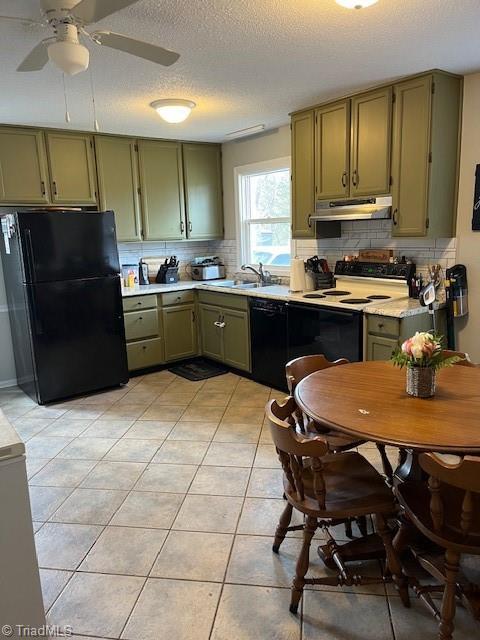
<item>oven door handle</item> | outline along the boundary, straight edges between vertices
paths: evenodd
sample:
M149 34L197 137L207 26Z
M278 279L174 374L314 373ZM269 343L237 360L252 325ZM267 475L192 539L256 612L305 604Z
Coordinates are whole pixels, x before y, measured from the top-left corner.
M342 317L352 317L356 316L359 312L353 310L347 311L339 310L330 308L311 305L300 305L289 303L286 305L294 309L298 309L304 311L306 307L318 313L327 313L331 315L336 315Z

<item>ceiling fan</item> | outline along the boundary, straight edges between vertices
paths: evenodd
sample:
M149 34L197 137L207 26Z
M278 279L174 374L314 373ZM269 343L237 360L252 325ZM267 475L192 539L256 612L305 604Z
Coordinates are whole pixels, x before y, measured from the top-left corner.
M18 17L0 16L0 19L20 21L25 24L37 25L53 28L54 35L43 40L32 50L18 67L17 72L41 71L50 60L65 73L74 75L87 69L89 62L89 50L80 41L80 36L96 44L119 50L164 66L170 66L178 60L179 54L161 47L106 30L88 32L85 27L102 19L125 7L135 4L139 0L40 0L43 20L39 21Z

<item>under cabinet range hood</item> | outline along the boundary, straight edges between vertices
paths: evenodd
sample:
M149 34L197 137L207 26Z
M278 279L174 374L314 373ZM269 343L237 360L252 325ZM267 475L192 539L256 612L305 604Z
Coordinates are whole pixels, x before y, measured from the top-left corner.
M391 219L392 199L391 195L382 197L370 197L358 199L338 200L334 200L330 201L326 200L316 202L315 212L310 218L311 222L329 221L383 219Z

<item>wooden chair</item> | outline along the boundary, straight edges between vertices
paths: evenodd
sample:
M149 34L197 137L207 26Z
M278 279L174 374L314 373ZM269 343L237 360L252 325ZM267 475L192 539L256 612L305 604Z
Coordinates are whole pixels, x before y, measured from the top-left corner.
M459 565L462 554L480 555L480 457L467 457L452 460L434 453L424 453L419 456L420 467L428 474L428 483L404 483L397 486L395 490L399 501L408 517L421 532L425 536L445 551L444 559L433 554L431 550L413 549L422 566L445 586L429 586L421 585L412 577L410 581L417 596L421 598L439 621L439 640L449 640L453 637L456 597L460 598L476 619L480 620L480 586L470 585L460 574ZM430 594L439 590L444 592L439 612Z
M409 606L408 585L392 543L392 535L385 519L396 510L393 495L381 476L365 458L356 452L346 452L330 454L327 439L322 435L313 437L300 434L295 427L294 413L298 409L292 397L284 405L280 405L274 400L267 405L267 416L272 436L283 470L283 482L287 504L278 525L272 550L278 551L287 532L298 527L288 527L294 507L304 515L303 544L297 563L295 577L293 581L290 611L296 614L305 584L317 584L335 586L369 584L383 582L384 578L369 577L350 572L342 559L340 550L327 528L361 516L374 515L378 532L384 544L387 560L387 566L395 581L404 605ZM309 566L309 551L312 538L318 526L324 529L332 556L338 571L337 575L313 579L305 577Z
M463 352L448 350L442 350L442 357L446 358L454 356L457 356L462 359L455 363L455 365L465 366L470 367L475 367L480 366L472 362L468 354Z
M287 363L286 368L287 385L291 396L293 396L295 389L299 382L312 373L328 368L350 363L344 358L331 362L323 355L319 354L299 357ZM314 431L324 434L329 445L332 451L344 451L359 446L365 442L325 428L320 424L312 422L305 424L305 419L302 412L299 411L298 419L299 427ZM386 453L386 447L382 444L376 445L381 457L383 472L391 484L393 477L393 469Z

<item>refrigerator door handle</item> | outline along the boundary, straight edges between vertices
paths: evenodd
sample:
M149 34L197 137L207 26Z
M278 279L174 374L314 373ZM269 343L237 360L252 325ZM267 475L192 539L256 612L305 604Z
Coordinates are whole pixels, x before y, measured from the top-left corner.
M30 304L31 314L32 330L33 334L38 336L43 334L43 330L36 311L37 307L36 295L34 286L29 286Z
M34 263L33 245L31 235L30 229L26 228L24 233L25 241L25 252L27 267L29 275L28 280L32 283L36 281Z

